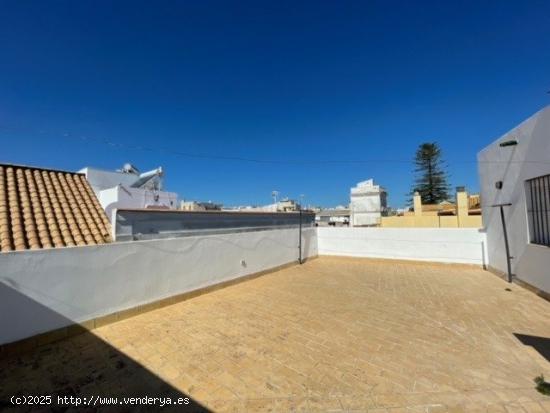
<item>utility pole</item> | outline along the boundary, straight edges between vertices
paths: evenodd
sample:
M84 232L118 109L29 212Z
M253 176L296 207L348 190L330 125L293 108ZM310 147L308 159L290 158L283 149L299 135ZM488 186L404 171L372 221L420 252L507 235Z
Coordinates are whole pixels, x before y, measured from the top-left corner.
M504 211L503 207L507 207L513 205L510 203L504 203L502 204L496 204L491 207L498 207L500 211L501 222L503 229L503 236L505 245L505 249L507 261L508 278L508 282L511 283L513 278L511 267L511 259L513 258L510 254L508 237L507 233L507 229L505 219Z
M302 256L302 209L300 205L299 212L299 257L299 264L301 264L303 263Z

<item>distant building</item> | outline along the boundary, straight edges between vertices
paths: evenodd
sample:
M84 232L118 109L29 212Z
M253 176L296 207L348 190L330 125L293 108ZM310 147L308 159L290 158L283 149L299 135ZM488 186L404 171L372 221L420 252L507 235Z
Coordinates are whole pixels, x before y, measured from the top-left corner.
M387 194L384 188L374 184L373 178L359 183L355 187L351 188L350 195L350 218L352 226L375 226L380 224L381 217L387 206Z
M300 209L300 205L296 202L293 200L287 198L280 201L276 204L277 208L277 212L286 212L299 211Z
M222 210L222 204L217 204L210 201L206 202L188 201L181 201L180 206L180 210L187 211L218 211Z
M286 198L282 200L275 203L262 206L241 206L233 208L228 208L224 210L229 210L247 212L291 212L300 210L300 204L290 199Z
M347 208L338 206L334 208L322 209L316 212L315 218L315 222L317 226L348 226L350 222L350 210Z
M87 180L94 191L109 220L111 220L112 211L116 209L177 209L177 194L172 192L167 192L163 190L163 180L164 172L161 167L141 174L132 164L125 164L121 170L115 171L107 171L89 167L84 168L79 172L84 174Z
M381 218L381 227L419 227L442 228L480 228L482 225L482 220L480 206L480 196L477 194L469 195L466 191L464 187L458 187L456 195L456 202L444 201L437 204L422 204L421 197L417 192L413 196L413 209L408 211L401 211L401 213L395 216L386 216Z

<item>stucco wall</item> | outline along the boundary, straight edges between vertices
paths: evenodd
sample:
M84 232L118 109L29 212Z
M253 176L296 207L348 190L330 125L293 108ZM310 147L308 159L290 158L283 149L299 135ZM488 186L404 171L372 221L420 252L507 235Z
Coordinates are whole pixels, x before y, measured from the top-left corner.
M129 186L118 185L108 189L101 190L98 195L98 199L106 214L111 222L114 209L146 208L149 206L159 206L174 209L178 207L177 193L162 191L156 191L140 188L133 188Z
M409 227L444 228L454 228L458 227L465 228L482 228L482 217L473 215L469 216L450 216L426 215L418 216L411 215L407 216L381 217L381 227L405 228Z
M525 181L535 177L550 174L550 107L546 107L478 153L478 166L480 179L483 221L486 228L488 245L488 261L490 266L502 272L506 272L506 258L501 220L499 210L490 206L502 203L509 203L513 205L504 209L507 224L512 262L512 272L520 279L546 292L550 292L550 248L530 244L527 211ZM500 148L499 143L509 140L518 140L518 145ZM497 181L503 181L503 187L499 190L494 186Z
M298 229L287 229L260 231L112 244L93 246L17 252L0 254L0 344L11 342L37 334L129 308L296 261L298 257ZM303 257L317 256L316 228L308 228L303 231Z
M117 172L115 171L108 171L87 167L80 170L79 172L84 173L88 181L97 195L103 189L111 188L119 184L121 184L129 187L138 179L138 175Z
M483 265L485 261L485 235L480 229L460 228L342 228L318 227L318 245L319 255L338 255L380 258L417 260L441 262L478 264Z

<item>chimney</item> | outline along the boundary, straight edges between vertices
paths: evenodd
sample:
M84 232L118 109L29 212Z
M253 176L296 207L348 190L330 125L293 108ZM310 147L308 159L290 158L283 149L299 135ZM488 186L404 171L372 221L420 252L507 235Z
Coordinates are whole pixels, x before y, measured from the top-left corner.
M457 213L459 227L461 226L460 224L461 218L468 216L468 209L469 211L468 202L468 194L465 189L466 188L462 186L457 188L456 199L456 215Z
M415 192L413 196L413 202L414 214L416 217L421 216L422 216L422 203L420 194L417 192Z

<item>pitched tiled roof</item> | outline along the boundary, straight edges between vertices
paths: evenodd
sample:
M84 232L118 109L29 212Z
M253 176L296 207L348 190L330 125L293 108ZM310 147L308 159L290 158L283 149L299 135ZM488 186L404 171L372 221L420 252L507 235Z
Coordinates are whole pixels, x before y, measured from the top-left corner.
M42 169L22 166L4 165L0 164L0 252L18 250L48 248L81 245L102 244L111 241L110 225L104 212L88 182L82 174Z

